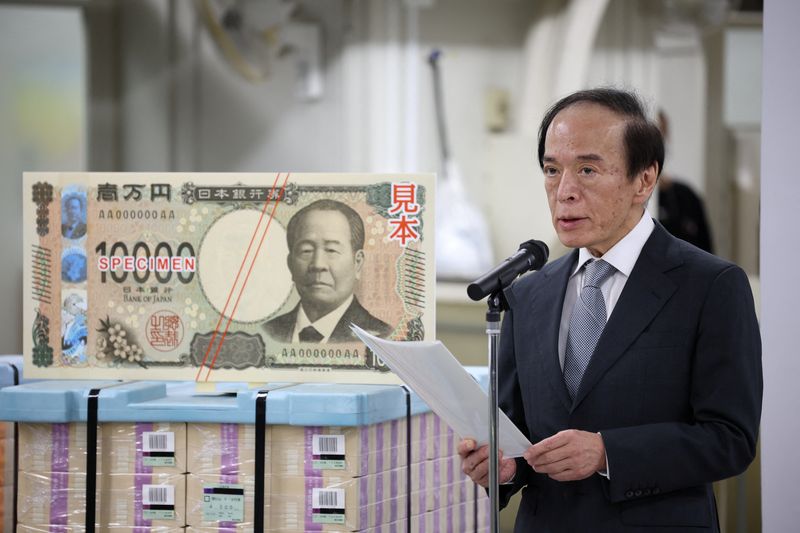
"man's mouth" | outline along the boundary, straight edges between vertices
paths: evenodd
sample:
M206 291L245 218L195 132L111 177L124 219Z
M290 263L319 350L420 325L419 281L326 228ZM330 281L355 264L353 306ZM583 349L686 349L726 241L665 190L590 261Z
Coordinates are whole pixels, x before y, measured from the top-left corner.
M318 281L311 281L307 283L306 282L306 286L310 288L329 288L333 286L332 284L328 282Z
M582 223L587 218L583 217L558 217L557 222L558 226L564 229L570 229Z

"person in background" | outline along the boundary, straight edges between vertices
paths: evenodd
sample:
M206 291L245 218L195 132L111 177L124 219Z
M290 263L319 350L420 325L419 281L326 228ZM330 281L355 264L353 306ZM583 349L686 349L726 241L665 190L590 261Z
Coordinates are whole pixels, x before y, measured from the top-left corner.
M658 220L673 235L692 244L709 253L713 253L711 232L708 224L703 201L690 187L667 173L662 172L658 186ZM658 126L666 142L669 135L669 121L663 110L658 111Z

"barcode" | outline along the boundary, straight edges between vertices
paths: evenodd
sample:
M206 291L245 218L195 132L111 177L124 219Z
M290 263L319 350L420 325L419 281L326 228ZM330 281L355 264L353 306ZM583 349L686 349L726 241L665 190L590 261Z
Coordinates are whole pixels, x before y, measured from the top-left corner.
M345 442L344 435L314 435L312 450L313 455L345 455Z
M338 440L334 437L321 437L319 445L321 452L326 453L336 453L338 450Z
M313 508L318 509L343 509L345 506L343 489L318 489L314 488L312 491Z
M144 485L142 489L142 503L145 505L159 504L174 505L174 486L168 485Z
M157 449L160 450L164 450L167 444L167 440L166 435L160 434L150 434L149 437L149 445L151 450Z
M144 432L142 436L143 440L142 447L144 452L175 452L174 436L174 432Z
M338 500L336 492L324 491L320 493L319 503L321 507L333 507L338 506Z

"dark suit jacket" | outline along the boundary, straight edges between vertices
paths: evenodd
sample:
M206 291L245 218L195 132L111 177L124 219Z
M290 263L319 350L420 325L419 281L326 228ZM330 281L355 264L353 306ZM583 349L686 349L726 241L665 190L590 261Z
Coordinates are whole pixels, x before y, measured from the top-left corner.
M568 428L601 432L606 448L611 480L595 475L577 482L558 482L535 472L520 458L513 485L501 487L501 501L504 505L513 492L525 487L515 529L519 532L612 532L653 531L655 525L659 533L719 530L711 482L742 473L755 456L762 394L761 342L749 284L743 270L671 236L656 222L602 335L573 403L564 383L557 346L565 287L579 255L574 251L515 283L506 293L510 306L503 323L499 351L500 400L503 409L533 443Z
M355 296L351 304L337 324L327 342L331 343L354 342L361 342L352 332L349 324L354 323L375 336L384 337L390 334L392 329L389 325L372 315L362 306ZM276 341L288 343L292 341L292 335L300 305L299 303L292 311L266 322L263 327L268 334Z
M66 238L75 240L83 237L86 233L87 228L85 224L80 222L75 225L74 229L69 227L71 226L62 223L62 235Z

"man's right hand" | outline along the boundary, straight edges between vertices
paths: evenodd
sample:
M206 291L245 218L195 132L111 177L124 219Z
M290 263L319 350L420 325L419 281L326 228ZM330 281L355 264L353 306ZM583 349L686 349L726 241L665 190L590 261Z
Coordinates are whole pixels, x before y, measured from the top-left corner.
M476 449L476 442L471 439L464 439L460 441L457 449L462 461L462 470L467 475L477 484L487 489L489 483L489 449L488 444ZM516 463L514 459L503 459L501 449L498 453L499 464L498 479L500 484L506 483L512 479L516 472Z

